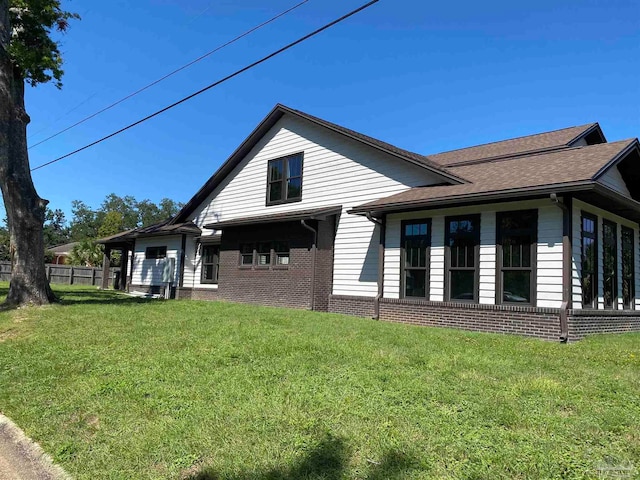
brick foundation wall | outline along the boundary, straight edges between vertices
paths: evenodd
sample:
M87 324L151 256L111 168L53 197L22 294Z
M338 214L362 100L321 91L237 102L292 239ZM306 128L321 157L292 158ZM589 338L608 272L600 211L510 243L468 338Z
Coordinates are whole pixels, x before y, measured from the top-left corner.
M368 318L372 318L374 315L374 297L331 295L329 298L329 312Z
M586 335L608 333L617 333L640 332L640 312L627 310L618 311L604 310L570 310L568 319L569 325L569 336L570 340L577 340L585 337Z
M193 288L181 287L177 289L176 298L180 299L203 300L210 300L208 301L218 300L219 298L217 289L203 288Z

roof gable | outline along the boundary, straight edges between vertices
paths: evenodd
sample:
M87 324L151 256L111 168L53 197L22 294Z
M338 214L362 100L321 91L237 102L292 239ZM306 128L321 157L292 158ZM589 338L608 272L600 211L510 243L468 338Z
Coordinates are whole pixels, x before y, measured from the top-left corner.
M291 115L305 120L315 125L326 129L387 154L400 160L424 169L434 174L444 182L456 184L463 184L466 180L438 165L425 156L399 148L387 143L324 120L279 104L273 109L189 201L171 222L176 223L187 221L190 216L224 180L245 157L284 115Z

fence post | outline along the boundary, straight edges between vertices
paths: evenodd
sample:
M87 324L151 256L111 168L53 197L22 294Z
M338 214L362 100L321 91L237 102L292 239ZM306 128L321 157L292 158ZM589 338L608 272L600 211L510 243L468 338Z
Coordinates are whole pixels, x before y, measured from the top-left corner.
M72 265L70 268L69 285L72 285L73 283L74 272L74 268Z

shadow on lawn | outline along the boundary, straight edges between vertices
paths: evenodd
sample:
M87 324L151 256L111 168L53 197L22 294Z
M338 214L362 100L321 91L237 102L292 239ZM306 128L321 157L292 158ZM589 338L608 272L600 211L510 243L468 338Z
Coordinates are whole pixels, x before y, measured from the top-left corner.
M344 477L349 458L349 453L348 449L342 440L332 436L328 436L294 464L265 471L248 471L237 474L221 474L207 468L186 478L186 480L297 480L308 478L330 480L338 480ZM371 466L367 473L366 478L370 480L401 479L414 462L411 458L401 452L388 452L379 460L370 462Z
M124 305L134 305L153 302L158 300L144 298L127 296L123 294L112 291L102 291L96 290L95 292L86 290L77 292L71 291L56 292L61 305L95 304Z

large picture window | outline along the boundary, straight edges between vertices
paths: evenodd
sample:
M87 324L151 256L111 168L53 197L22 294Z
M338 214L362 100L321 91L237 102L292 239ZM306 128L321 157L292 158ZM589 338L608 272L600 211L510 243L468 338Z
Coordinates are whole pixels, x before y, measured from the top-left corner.
M203 245L201 255L202 260L201 277L201 283L209 283L216 284L218 283L219 263L219 246L215 245Z
M623 308L634 308L635 286L635 276L634 233L634 229L622 226L621 231L622 278L622 292Z
M617 298L618 257L617 252L617 225L604 219L603 224L603 287L604 307L610 309L616 308Z
M497 214L498 266L499 270L498 275L499 286L498 291L498 301L502 303L533 304L535 295L535 263L537 228L537 210L528 211L501 212Z
M409 297L428 298L429 284L429 251L431 240L431 224L430 220L421 220L417 221L403 221L402 229L403 263L402 267L403 291L405 297Z
M584 308L597 308L597 294L598 290L597 283L597 217L583 212L581 218L581 271L582 303Z
M297 154L268 161L267 201L267 205L297 201L301 200L302 190L302 181L303 153Z
M446 261L447 269L445 286L448 300L464 302L478 302L478 264L480 232L480 215L470 215L457 217L447 217L445 223L445 233Z

